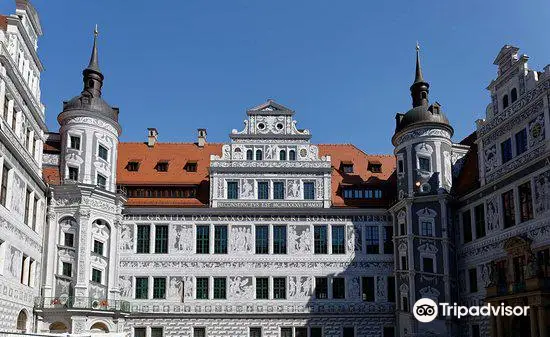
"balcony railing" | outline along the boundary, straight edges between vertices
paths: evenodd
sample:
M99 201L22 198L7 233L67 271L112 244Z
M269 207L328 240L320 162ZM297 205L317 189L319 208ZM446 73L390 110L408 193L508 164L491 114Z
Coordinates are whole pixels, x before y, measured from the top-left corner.
M130 312L130 302L121 300L98 299L86 297L74 297L37 297L35 300L35 309L88 309L104 311L116 311L128 313Z

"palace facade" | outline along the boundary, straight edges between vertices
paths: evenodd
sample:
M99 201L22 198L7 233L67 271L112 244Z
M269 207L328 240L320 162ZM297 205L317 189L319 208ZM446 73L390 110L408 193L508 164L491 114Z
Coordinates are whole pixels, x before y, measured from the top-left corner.
M499 72L487 88L491 93L485 119L476 121L476 130L460 142L453 142L453 127L439 102L430 103L429 84L424 78L417 48L415 78L410 90L413 106L405 113L395 115L394 154L372 156L350 144L312 144L310 130L298 128L296 111L270 99L245 111L244 127L232 130L226 143L208 143L206 129L198 129L196 143L162 143L157 130L150 127L142 142L120 142L119 110L101 98L105 77L101 70L96 30L89 65L84 69L82 93L64 103L58 118L60 129L55 132L46 129L39 85L41 66L36 50L41 28L35 9L25 0L17 0L16 15L0 16L0 226L0 333L13 332L84 335L107 333L114 336L267 337L451 336L548 337L550 280L550 153L547 135L550 131L550 65L540 72L530 69L517 47L505 45L494 60ZM419 323L412 314L413 304L420 298L465 305L497 304L530 305L528 317L470 317L458 320L440 315L430 324Z

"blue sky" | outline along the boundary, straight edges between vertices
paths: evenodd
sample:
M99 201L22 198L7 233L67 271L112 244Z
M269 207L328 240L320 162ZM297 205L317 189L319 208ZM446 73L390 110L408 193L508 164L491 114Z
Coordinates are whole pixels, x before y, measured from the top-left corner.
M186 1L166 0L161 2L140 0L126 1L98 0L91 1L33 0L40 14L44 33L39 43L39 52L46 69L42 76L43 101L47 108L47 122L51 130L58 130L56 118L63 103L81 91L81 72L89 60L94 25L98 22L100 29L100 66L105 75L104 97L111 104L121 108L120 119L123 128L122 141L145 141L147 127L158 127L160 141L195 141L197 127L207 127L208 141L225 142L232 128L242 129L246 109L271 98L295 110L298 127L311 129L314 143L353 143L368 153L391 153L395 113L410 109L409 87L414 77L414 48L416 41L420 41L424 75L431 85L430 99L441 103L455 129L454 141L458 141L474 130L474 121L483 116L489 97L486 87L497 72L492 60L504 44L516 45L530 57L530 67L540 70L550 62L550 45L547 37L550 8L549 0L513 1L442 1L438 0L368 1ZM14 1L1 0L0 13L13 13Z

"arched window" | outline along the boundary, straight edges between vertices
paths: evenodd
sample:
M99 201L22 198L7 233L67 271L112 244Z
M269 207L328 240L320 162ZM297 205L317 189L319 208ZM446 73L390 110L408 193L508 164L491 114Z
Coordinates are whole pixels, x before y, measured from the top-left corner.
M517 93L517 89L515 88L514 87L511 91L511 102L514 103L517 99L518 98Z
M263 156L262 158L262 151L258 149L257 151L256 149L256 158L254 159L258 160L262 160Z
M289 160L293 160L292 161L296 160L296 152L294 150L290 150L289 153Z
M53 322L49 327L50 334L51 333L64 333L68 332L68 328L64 323L60 322Z
M27 321L27 315L25 311L23 310L21 310L17 318L17 330L18 330L22 332L28 332L26 331Z
M424 90L421 94L422 98L423 99L427 99L427 94Z
M90 328L91 333L92 332L99 333L108 333L109 331L109 330L105 323L100 322L96 322L98 323L94 323Z
M278 158L282 161L286 160L286 152L285 150L281 150L280 153L280 158Z
M246 155L246 159L249 160L253 160L253 152L250 148L248 151L247 149Z
M502 99L502 103L503 109L506 109L508 107L509 103L508 99L508 95L504 95Z

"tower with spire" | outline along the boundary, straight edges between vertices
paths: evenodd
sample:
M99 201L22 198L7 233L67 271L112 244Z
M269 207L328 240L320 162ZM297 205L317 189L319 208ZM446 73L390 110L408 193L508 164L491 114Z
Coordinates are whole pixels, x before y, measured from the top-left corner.
M103 321L109 322L108 331L117 331L124 320L118 320L122 309L119 300L117 264L117 242L121 211L125 199L116 189L117 150L121 128L118 121L118 108L111 107L102 97L104 76L99 67L98 40L97 26L94 32L93 46L89 64L83 71L83 88L80 94L63 104L63 111L59 114L61 149L59 160L60 185L51 186L51 205L48 216L47 245L45 253L47 258L43 291L46 301L50 298L66 301L67 312L50 313L45 307L40 314L39 331L48 331L50 324L59 320L59 315L63 316L73 334L93 330L90 323L90 309L95 317L106 316Z
M396 113L396 128L392 140L397 161L397 201L390 209L394 219L395 267L398 336L420 336L433 334L443 336L455 335L455 323L440 317L429 323L420 323L413 316L414 303L421 298L430 298L436 302L452 303L456 300L455 261L452 242L453 234L449 204L452 184L452 167L451 162L453 129L442 111L440 103L429 104L429 83L424 79L420 59L420 49L417 43L415 78L410 88L412 107L407 113Z

